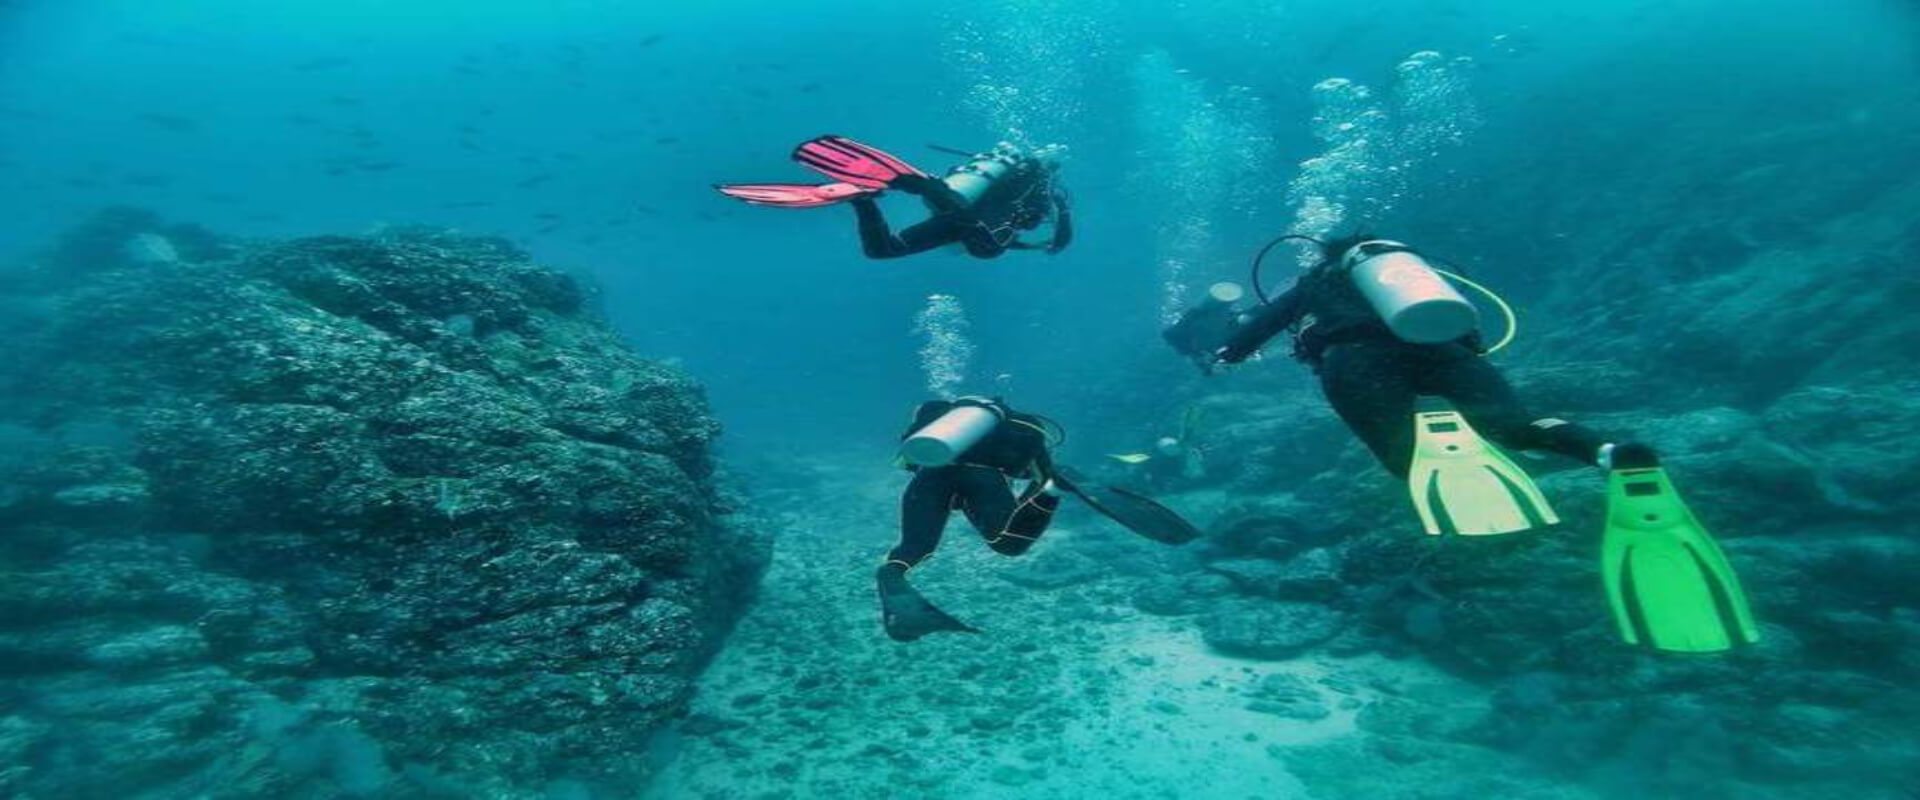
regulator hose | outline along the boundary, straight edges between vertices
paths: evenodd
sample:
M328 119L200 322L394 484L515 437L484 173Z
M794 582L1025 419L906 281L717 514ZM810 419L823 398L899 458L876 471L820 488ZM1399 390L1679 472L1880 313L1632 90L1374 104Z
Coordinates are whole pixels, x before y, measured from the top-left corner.
M1257 297L1261 300L1262 304L1268 304L1270 300L1261 282L1262 267L1264 259L1273 248L1284 242L1292 240L1303 240L1312 242L1320 246L1324 249L1326 245L1324 241L1314 237L1306 235L1289 233L1278 237L1266 243L1256 254L1252 261L1250 272L1250 283Z
M1505 326L1504 334L1498 342L1484 352L1489 355L1503 349L1513 341L1517 333L1517 317L1511 306L1501 296L1484 286L1460 274L1436 267L1435 271L1452 280L1475 290L1491 301L1498 309L1504 318Z

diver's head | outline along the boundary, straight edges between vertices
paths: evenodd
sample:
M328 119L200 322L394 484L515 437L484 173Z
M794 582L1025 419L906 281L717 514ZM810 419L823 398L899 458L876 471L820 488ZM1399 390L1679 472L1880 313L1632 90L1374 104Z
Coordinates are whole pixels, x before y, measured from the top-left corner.
M1056 172L1064 165L1068 151L1066 145L1056 144L1049 144L1036 147L1026 153L1026 158L1049 173Z
M1238 302L1244 298L1245 290L1240 284L1229 281L1222 281L1210 285L1207 290L1207 299L1217 304L1230 305Z

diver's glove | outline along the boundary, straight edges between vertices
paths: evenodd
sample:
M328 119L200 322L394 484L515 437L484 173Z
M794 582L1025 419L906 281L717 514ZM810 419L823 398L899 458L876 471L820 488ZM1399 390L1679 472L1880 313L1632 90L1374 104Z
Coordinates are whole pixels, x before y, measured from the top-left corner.
M1051 198L1054 205L1055 217L1052 237L1046 246L1045 252L1050 255L1056 254L1066 249L1073 239L1073 225L1069 194L1065 188L1055 186L1051 194Z
M1230 345L1216 349L1212 355L1212 364L1217 365L1233 365L1242 363L1250 357L1257 356L1257 351L1247 351L1237 350Z

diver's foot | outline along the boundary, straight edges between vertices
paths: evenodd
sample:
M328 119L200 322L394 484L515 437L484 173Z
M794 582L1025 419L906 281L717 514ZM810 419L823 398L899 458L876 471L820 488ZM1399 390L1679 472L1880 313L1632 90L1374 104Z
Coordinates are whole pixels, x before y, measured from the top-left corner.
M1597 466L1606 471L1659 467L1660 458L1651 446L1636 441L1617 444L1610 443L1602 446L1597 457Z
M925 635L944 631L978 633L979 631L940 610L925 599L906 581L905 569L894 563L887 563L879 569L876 576L881 606L883 627L890 638L903 642L913 641Z

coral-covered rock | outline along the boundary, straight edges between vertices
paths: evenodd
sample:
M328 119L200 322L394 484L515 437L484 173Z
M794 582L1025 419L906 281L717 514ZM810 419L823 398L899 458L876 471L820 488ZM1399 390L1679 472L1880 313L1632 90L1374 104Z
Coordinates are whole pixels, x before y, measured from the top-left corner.
M0 646L6 689L38 700L0 726L0 748L39 738L101 765L81 788L39 769L0 774L9 795L188 793L230 781L267 795L318 777L363 797L433 784L408 763L446 765L474 783L456 794L534 795L554 778L613 774L686 701L692 680L756 582L767 544L734 515L716 479L709 447L718 432L695 383L671 368L636 356L587 307L588 289L498 241L407 229L372 238L322 237L253 247L182 247L165 266L121 259L51 280L36 272L11 282L12 300L34 296L66 309L23 338L0 380L28 401L5 409L6 422L32 432L106 419L138 433L115 447L70 447L11 470L0 512L15 530L0 545L13 570L0 587ZM110 250L94 240L165 229L149 218L121 212L69 237L60 257L84 262Z

